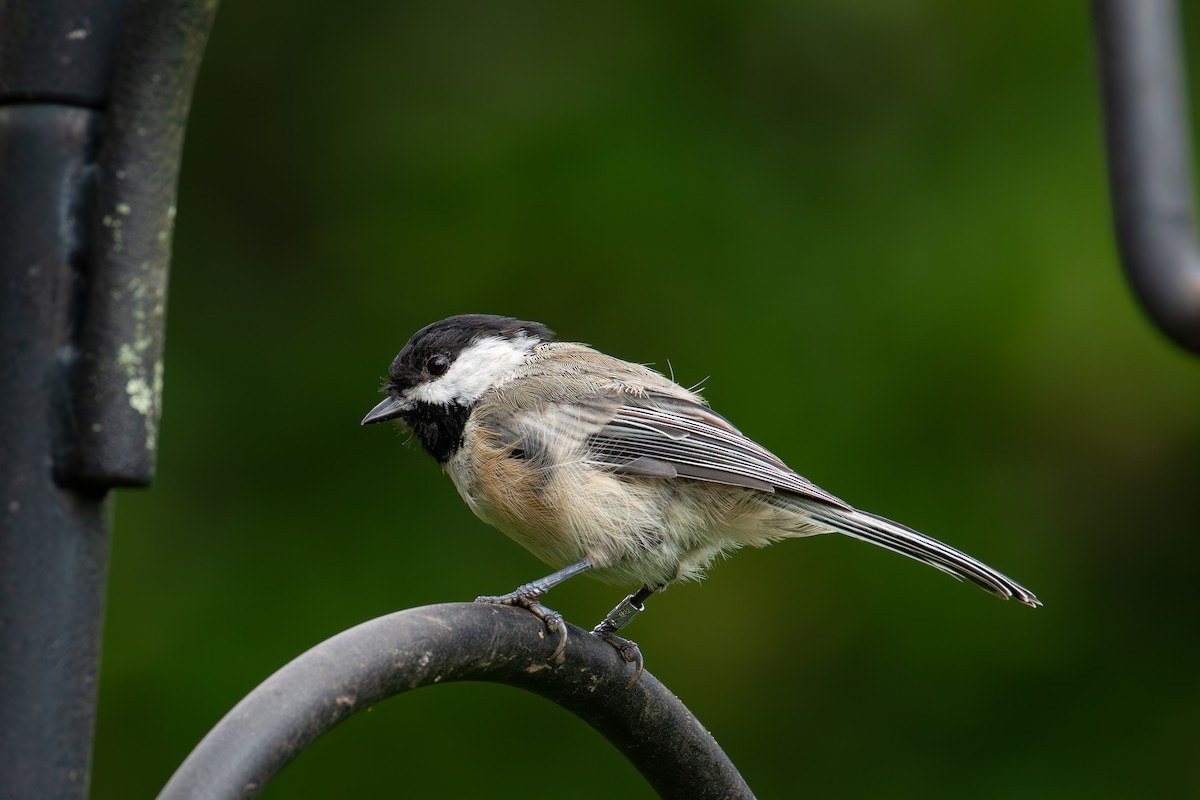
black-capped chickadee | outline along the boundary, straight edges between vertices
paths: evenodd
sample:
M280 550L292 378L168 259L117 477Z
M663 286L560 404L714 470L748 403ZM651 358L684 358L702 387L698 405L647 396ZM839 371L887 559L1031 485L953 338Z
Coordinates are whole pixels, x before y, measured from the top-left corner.
M704 399L649 368L606 355L580 343L557 342L546 325L499 316L471 314L438 321L416 332L390 365L385 397L361 422L403 421L444 469L473 512L559 571L498 597L480 597L479 601L527 607L562 636L556 654L565 646L566 628L560 615L540 604L540 596L554 586L585 571L606 582L642 586L610 612L593 632L613 645L640 675L642 658L635 644L616 635L652 593L673 582L699 579L717 556L747 545L759 547L787 538L835 532L878 545L974 583L992 593L1036 607L1041 602L1020 584L952 547L892 521L856 509L808 481L709 408Z

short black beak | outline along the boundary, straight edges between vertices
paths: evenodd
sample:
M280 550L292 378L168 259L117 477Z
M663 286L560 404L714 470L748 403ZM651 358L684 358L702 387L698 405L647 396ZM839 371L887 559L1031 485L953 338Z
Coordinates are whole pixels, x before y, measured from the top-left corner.
M365 425L396 419L408 408L408 403L400 398L388 397L375 406L362 420L360 424Z

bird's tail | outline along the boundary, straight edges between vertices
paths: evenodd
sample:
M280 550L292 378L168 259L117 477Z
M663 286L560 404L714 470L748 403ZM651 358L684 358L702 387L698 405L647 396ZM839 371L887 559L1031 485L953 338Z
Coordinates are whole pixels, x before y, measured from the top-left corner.
M929 565L960 579L965 579L1004 599L1012 597L1031 607L1038 607L1042 604L1033 593L1013 580L966 554L929 536L882 517L862 511L844 509L800 498L789 498L797 505L801 505L806 516L814 522L835 532L879 546Z

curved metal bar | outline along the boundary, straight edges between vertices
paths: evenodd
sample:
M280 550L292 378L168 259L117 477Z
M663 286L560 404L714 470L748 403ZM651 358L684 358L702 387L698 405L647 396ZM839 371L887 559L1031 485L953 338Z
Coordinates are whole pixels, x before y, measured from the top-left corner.
M393 695L424 686L463 680L502 683L531 691L573 712L612 742L664 799L695 800L753 798L751 791L717 743L679 700L648 672L627 690L629 665L610 646L572 625L564 655L555 663L547 663L558 644L535 616L518 608L454 602L411 609L369 621L329 639L287 664L248 695L217 724L182 764L159 795L159 800L217 800L256 797L277 773L315 739L351 715Z
M1155 323L1178 344L1200 355L1200 250L1196 239L1190 130L1184 84L1178 10L1174 0L1093 0L1093 12L1103 99L1110 186L1118 247L1125 270L1137 296Z

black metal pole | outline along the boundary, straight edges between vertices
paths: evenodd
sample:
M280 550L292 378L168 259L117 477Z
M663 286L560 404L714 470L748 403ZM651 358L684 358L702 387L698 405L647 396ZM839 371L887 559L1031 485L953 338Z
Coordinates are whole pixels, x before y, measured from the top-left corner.
M394 695L416 688L457 681L489 681L520 687L551 700L579 716L613 743L665 800L752 800L752 793L730 760L691 712L648 671L631 687L627 686L632 668L607 644L573 625L562 657L549 663L558 642L534 615L514 607L460 603L410 609L373 620L346 631L309 650L271 676L229 712L186 759L159 795L159 800L227 800L256 797L285 765L321 735L353 714ZM536 736L513 731L514 768L537 767ZM477 736L477 745L490 747L503 738L504 722L498 719L491 734ZM570 797L570 772L557 772L561 784L550 794Z
M1190 127L1185 91L1179 15L1175 0L1093 0L1093 14L1103 99L1110 188L1118 247L1129 280L1150 317L1174 342L1200 355L1200 251L1196 238Z
M0 484L0 797L82 798L87 796L96 698L108 547L109 502L104 487L64 487L55 479L55 467L70 440L68 375L77 351L73 336L76 299L82 290L89 237L91 195L106 99L127 2L57 2L0 5Z
M180 144L193 80L216 3L205 0L41 0L0 3L0 798L84 798L87 794L96 699L107 562L111 486L146 484L152 475L161 369L162 314Z
M0 798L86 798L95 707L108 546L108 503L103 488L65 488L55 480L53 466L67 439L67 373L73 356L71 306L79 287L78 260L86 229L86 186L90 178L99 114L93 110L49 104L0 106L0 521Z

